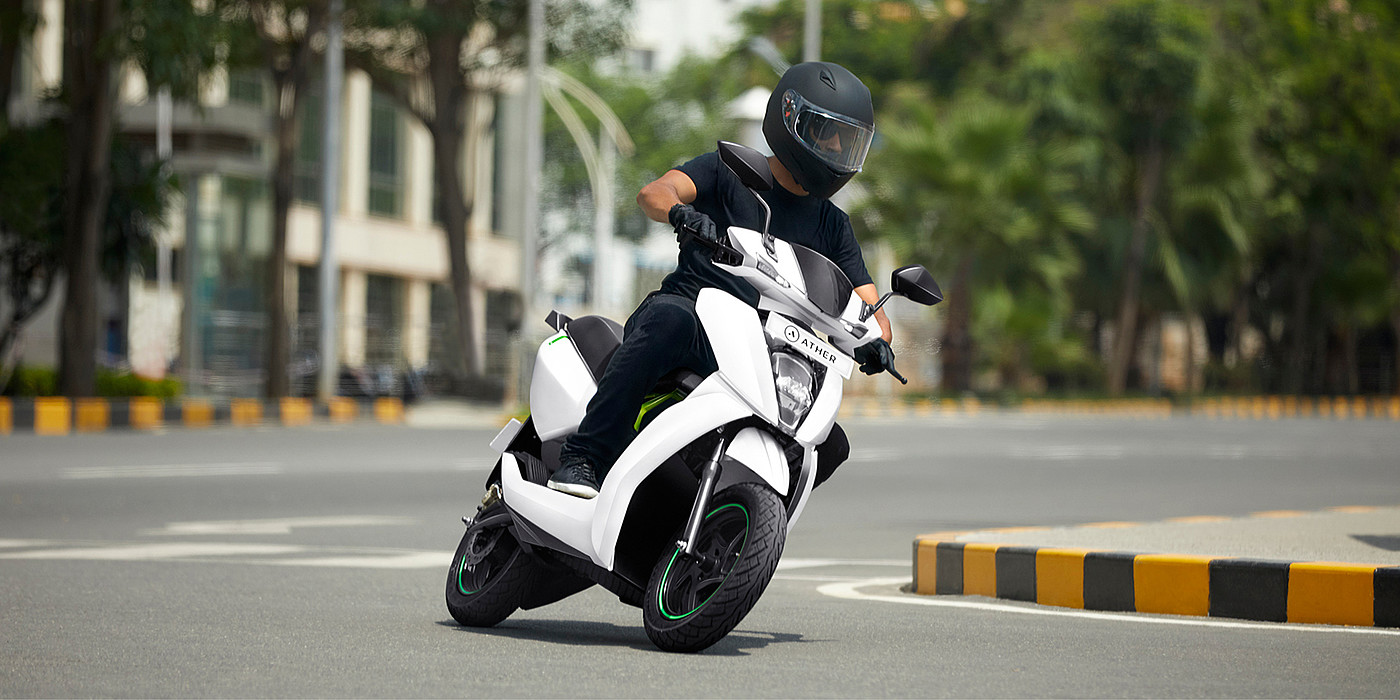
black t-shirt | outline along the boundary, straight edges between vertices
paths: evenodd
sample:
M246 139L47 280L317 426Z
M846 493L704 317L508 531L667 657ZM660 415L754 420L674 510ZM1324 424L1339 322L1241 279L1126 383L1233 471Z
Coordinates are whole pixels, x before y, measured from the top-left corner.
M772 210L770 233L778 239L811 248L836 263L855 287L872 283L847 215L828 200L813 196L797 196L776 183L773 189L760 194ZM763 209L738 179L721 161L717 151L701 155L676 168L694 182L698 193L692 207L712 218L719 232L725 232L731 225L761 231L764 219ZM754 307L758 301L757 291L747 282L716 267L710 260L710 250L693 241L689 241L680 248L677 268L663 280L659 291L695 299L703 287L721 288Z

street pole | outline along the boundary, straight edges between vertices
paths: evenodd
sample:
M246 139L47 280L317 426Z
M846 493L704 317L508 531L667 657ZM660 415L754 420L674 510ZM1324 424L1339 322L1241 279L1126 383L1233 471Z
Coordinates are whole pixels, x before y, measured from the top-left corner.
M617 148L605 127L599 127L599 181L592 184L597 190L595 197L595 245L593 265L593 299L594 313L606 316L613 311L613 282L611 274L613 251L613 230L615 225L614 196L614 176Z
M323 130L322 204L321 209L322 234L319 279L320 315L318 398L324 403L336 394L338 371L337 333L338 287L338 267L334 245L340 174L341 118L341 98L343 83L342 18L343 0L331 0L327 28L327 45L325 61L325 96Z
M172 305L172 284L171 265L172 251L169 229L163 229L156 234L157 252L156 264L157 270L157 326L159 354L159 376L163 378L170 362L168 355L169 316ZM170 88L166 86L160 89L157 96L157 156L163 164L162 175L171 173L173 153L173 104ZM154 369L154 362L147 370Z
M821 0L806 0L805 6L804 27L803 61L808 62L820 60L821 46Z
M522 297L527 313L532 313L535 299L535 272L538 240L540 183L543 157L543 109L541 87L545 60L544 15L544 0L530 0L529 13L528 66L526 94L525 137L525 180L522 222Z

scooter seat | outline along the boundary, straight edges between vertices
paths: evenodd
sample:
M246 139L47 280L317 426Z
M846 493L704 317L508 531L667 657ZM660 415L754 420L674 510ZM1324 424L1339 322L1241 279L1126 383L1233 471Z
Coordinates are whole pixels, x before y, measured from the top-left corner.
M623 335L623 325L602 316L590 315L570 320L566 325L565 329L596 382L600 380L613 355L621 344Z

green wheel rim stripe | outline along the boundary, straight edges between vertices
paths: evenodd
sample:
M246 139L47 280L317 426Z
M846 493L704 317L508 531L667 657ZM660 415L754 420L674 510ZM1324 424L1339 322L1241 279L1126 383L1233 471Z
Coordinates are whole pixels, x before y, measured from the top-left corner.
M704 607L723 586L733 570L726 574L724 579L708 597L692 610L680 615L673 615L666 608L664 597L665 590L670 571L680 553L680 549L678 547L673 554L664 573L659 587L657 599L658 609L664 617L670 620L680 620L692 615ZM739 554L741 558L745 546L750 523L747 509L742 505L737 503L720 506L705 516L707 520L718 512L730 508L737 508L743 513L745 520L745 542L740 546Z

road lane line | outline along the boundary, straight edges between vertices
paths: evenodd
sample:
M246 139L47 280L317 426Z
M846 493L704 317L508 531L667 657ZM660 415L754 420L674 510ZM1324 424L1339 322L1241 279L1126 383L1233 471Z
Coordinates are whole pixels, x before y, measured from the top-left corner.
M142 535L171 536L252 535L290 535L294 529L311 528L399 526L416 523L416 519L399 516L348 516L300 517L273 519L210 521L171 522L163 528L142 531Z
M127 478L153 478L219 476L268 475L282 474L282 465L274 462L229 462L225 463L144 465L80 467L64 469L61 473L62 478L70 480Z
M883 559L857 559L815 558L782 558L779 563L777 569L778 571L835 566L894 566L904 568L909 566L909 560Z
M260 555L274 555L298 553L306 551L306 546L236 543L162 543L158 544L126 545L48 549L0 553L0 559L62 560L111 561L157 561L214 556L218 557Z
M872 601L928 606L957 608L1016 614L1064 617L1128 623L1156 624L1264 631L1343 633L1400 637L1400 630L1359 627L1350 627L1277 623L1234 622L1214 619L1154 617L1137 614L1119 614L1063 609L1055 609L959 599L945 599L933 596L863 594L859 589L877 586L886 586L910 583L907 577L892 578L874 578L851 582L835 582L820 586L816 589L821 594L840 599Z

